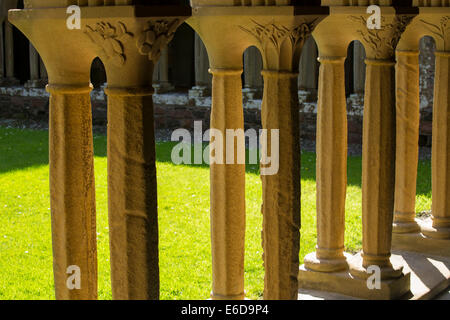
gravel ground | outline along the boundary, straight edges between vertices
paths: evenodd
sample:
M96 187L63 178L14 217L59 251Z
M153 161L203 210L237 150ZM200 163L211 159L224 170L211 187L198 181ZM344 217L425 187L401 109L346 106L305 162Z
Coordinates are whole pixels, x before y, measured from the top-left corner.
M48 130L48 123L45 121L27 120L5 119L0 119L0 126L24 129L43 130ZM159 142L171 141L172 130L166 129L156 130L156 140ZM305 140L301 142L302 150L311 152L315 152L316 146L314 141L309 140ZM348 146L348 155L353 156L360 156L362 153L362 146L353 144ZM421 147L419 151L419 156L421 160L426 160L431 159L431 148L427 147ZM94 126L93 130L95 134L106 134L106 126Z

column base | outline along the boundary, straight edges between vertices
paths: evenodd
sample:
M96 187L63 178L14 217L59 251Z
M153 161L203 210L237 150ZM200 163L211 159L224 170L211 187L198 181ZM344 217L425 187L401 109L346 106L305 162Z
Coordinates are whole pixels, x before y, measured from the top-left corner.
M393 233L392 244L393 250L402 250L423 253L446 257L450 257L450 239L434 237L439 234L439 231L447 228L437 229L432 228L432 221L429 219L425 221L417 221L422 232L402 233Z
M204 86L194 86L188 93L189 99L203 97L211 96L211 88Z
M155 94L161 94L169 92L174 90L176 88L169 83L160 83L158 84L154 84L153 87L155 91Z
M211 292L211 296L210 300L247 300L245 297L246 293L244 291L244 293L236 295L231 296L229 295L220 295L212 293Z
M301 103L316 102L317 100L317 91L315 90L300 90L298 91L299 101Z
M407 233L411 233L420 232L420 227L418 223L416 222L394 222L393 225L393 233L403 234Z
M425 236L433 239L444 240L450 240L450 227L446 225L448 225L447 220L444 227L435 227L433 226L433 222L430 218L423 223L421 225L421 231Z
M366 280L373 275L373 271L367 270L370 268L363 265L363 260L362 253L359 253L352 257L352 258L349 262L349 267L351 275L362 280ZM400 278L403 274L403 266L399 263L395 264L391 264L391 261L389 260L388 264L380 268L381 274L381 280L391 280Z
M243 96L244 100L258 100L262 99L263 94L262 90L258 89L250 88L244 88L242 91Z
M37 80L29 80L25 83L24 87L29 88L45 88L45 87L48 83L48 81L46 80L41 79Z
M358 277L354 277L349 271L332 272L328 273L314 271L306 268L304 264L300 268L298 277L299 285L299 289L304 290L314 290L331 292L361 299L376 300L388 300L399 299L409 295L410 287L410 272L402 272L399 278L387 280L381 280L381 289L368 289L367 280ZM358 255L355 255L350 263L356 264L355 259L358 260Z
M304 259L305 268L313 271L322 272L334 272L348 270L348 261L351 257L351 255L347 253L344 253L344 257L340 259L321 259L317 258L316 252L308 254Z

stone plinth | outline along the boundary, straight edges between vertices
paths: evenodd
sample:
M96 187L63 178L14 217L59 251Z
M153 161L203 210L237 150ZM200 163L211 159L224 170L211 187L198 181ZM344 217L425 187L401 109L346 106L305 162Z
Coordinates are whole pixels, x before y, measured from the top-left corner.
M331 292L357 298L372 300L385 300L400 299L409 293L410 285L410 272L403 271L400 277L394 279L382 280L380 289L376 289L370 290L367 285L367 280L360 277L353 276L349 271L331 272L319 272L308 269L303 264L300 268L298 278L300 290L301 289ZM360 265L362 262L361 254L358 254L349 259L349 263L353 266ZM403 264L394 256L391 263L397 268Z

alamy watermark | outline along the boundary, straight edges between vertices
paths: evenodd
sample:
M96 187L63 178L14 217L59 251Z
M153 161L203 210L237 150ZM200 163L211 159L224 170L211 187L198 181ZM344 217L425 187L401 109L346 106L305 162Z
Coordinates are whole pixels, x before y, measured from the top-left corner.
M71 16L69 16L66 21L67 28L70 30L80 30L81 28L81 10L79 6L75 5L72 5L67 8L66 13Z
M370 30L379 29L377 30L381 29L381 8L377 5L372 5L368 7L366 12L371 15L367 20L367 28Z
M66 269L66 273L70 276L67 278L66 285L69 290L80 290L81 288L81 270L79 266L75 265L71 265Z
M372 275L370 275L367 280L367 288L370 290L380 290L381 288L381 271L380 267L375 265L372 265L366 268L367 272Z
M211 129L207 130L203 133L201 121L194 121L194 136L192 140L191 132L185 129L177 129L172 133L171 140L179 143L172 149L171 158L174 164L237 164L246 164L246 141L248 141L248 164L260 164L260 175L276 175L279 170L279 130L275 129L269 130L265 129L259 130L259 134L255 129L249 129L245 131L242 129L227 129L224 134L219 129ZM203 150L203 142L209 142L209 145Z

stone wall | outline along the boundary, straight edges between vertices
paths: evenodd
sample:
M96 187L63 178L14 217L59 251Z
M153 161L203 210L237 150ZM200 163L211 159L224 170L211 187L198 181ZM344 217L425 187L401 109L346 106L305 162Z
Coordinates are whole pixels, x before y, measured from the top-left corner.
M154 96L155 108L155 118L156 128L172 130L179 128L193 129L193 121L203 121L203 128L209 127L211 97L193 97L186 93L175 93L158 94ZM48 121L48 93L42 88L6 87L0 87L0 118L7 119ZM348 144L362 144L363 94L352 94L347 98L348 126ZM434 77L429 68L422 68L423 72L427 72L428 81L421 85L422 95L421 114L421 145L430 145L431 141L432 99L432 85L430 90L429 82ZM316 137L316 123L317 105L315 101L306 100L301 92L299 96L301 119L301 133L302 139L314 141ZM107 107L106 98L101 87L92 92L93 122L95 126L107 126ZM244 109L245 127L259 129L261 125L260 115L261 99L244 99Z
M156 128L172 130L179 128L193 129L194 121L203 121L203 128L209 128L211 97L191 97L185 93L167 93L154 95L155 107L154 111ZM48 94L44 89L38 88L10 87L0 87L0 118L7 119L48 121ZM362 116L362 99L354 94L348 99L349 125L349 143L361 144ZM317 107L315 102L303 102L300 94L300 106L302 139L315 140L316 132L316 117ZM93 123L97 126L107 126L107 109L106 97L101 89L92 91ZM260 114L261 100L244 99L244 116L246 129L252 128L257 129L261 128L261 121Z

